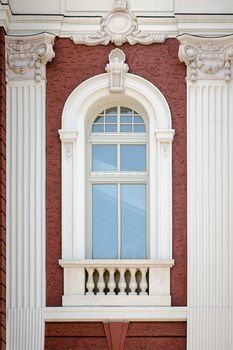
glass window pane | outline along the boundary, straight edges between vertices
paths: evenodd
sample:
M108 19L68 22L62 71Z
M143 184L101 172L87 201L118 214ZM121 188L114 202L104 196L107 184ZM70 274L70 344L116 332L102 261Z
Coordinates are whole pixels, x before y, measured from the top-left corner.
M117 168L117 146L115 145L92 145L92 170L95 171L115 171Z
M95 119L94 123L104 123L104 117L103 116L99 116Z
M134 122L137 123L144 123L144 121L142 117L137 115L135 116L134 117Z
M135 124L134 127L134 132L146 132L146 130L145 125L141 125Z
M121 145L120 148L120 170L123 171L146 171L146 145Z
M110 108L106 110L106 116L109 115L117 115L117 107L112 107L114 108Z
M105 127L105 131L108 132L117 132L117 125L115 124L106 124Z
M142 259L146 258L146 184L127 185L121 185L121 233L122 255L122 259Z
M124 107L122 107L121 106L120 111L121 116L123 114L132 115L132 110L128 108Z
M121 116L120 121L122 123L132 123L132 117L128 116Z
M106 123L117 123L117 116L106 116Z
M104 132L104 125L102 124L94 124L92 127L92 132Z
M117 259L118 233L118 228L117 221L118 223L117 206L117 184L105 185L93 185L92 192L92 219L93 255L93 259Z
M125 125L120 125L120 131L123 132L132 132L132 125L130 124L123 124Z

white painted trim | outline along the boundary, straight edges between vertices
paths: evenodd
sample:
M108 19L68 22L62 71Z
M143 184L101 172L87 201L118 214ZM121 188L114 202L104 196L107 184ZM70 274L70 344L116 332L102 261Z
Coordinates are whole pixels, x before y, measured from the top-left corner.
M43 32L48 32L60 37L69 38L74 35L79 35L96 32L99 29L100 19L106 12L94 13L99 16L99 18L85 17L90 15L90 12L76 14L77 17L66 17L63 15L16 15L12 14L9 6L0 4L0 26L4 27L8 35L28 35L37 34ZM156 34L166 33L168 37L173 38L179 35L186 33L201 35L227 35L233 33L233 15L229 14L222 14L218 15L204 14L170 14L166 18L166 14L162 14L163 17L155 17L159 14L150 13L150 16L156 16L154 17L138 17L139 30ZM136 13L138 15L142 14Z
M172 259L171 224L171 159L172 155L171 148L172 136L174 132L171 128L171 116L169 107L164 97L161 93L153 84L138 76L126 73L124 94L110 94L108 87L108 74L101 74L85 81L73 91L67 100L64 107L62 117L62 130L59 131L60 135L66 132L73 134L78 133L76 140L72 143L73 147L69 157L62 157L62 184L63 200L62 225L63 229L62 250L62 259L66 260L73 259L81 260L85 258L85 209L86 195L85 191L86 146L86 129L90 119L96 109L96 103L99 109L110 103L116 105L120 102L130 103L134 105L135 109L144 110L144 114L150 122L149 125L149 143L151 151L158 149L157 163L153 151L150 152L150 178L159 180L160 196L150 195L150 212L156 215L150 215L150 259ZM162 142L156 140L155 133L159 131L169 137L169 145L166 158L158 145ZM150 193L157 193L158 184L154 181L150 181ZM156 171L161 168L160 179ZM163 212L160 217L158 210ZM61 142L65 143L64 138ZM72 179L76 179L75 183Z
M154 307L150 306L148 307L119 307L121 308L113 307L92 307L46 307L44 310L44 318L45 322L71 322L86 321L84 322L93 321L120 321L144 321L142 322L151 321L163 321L178 322L187 320L187 307Z

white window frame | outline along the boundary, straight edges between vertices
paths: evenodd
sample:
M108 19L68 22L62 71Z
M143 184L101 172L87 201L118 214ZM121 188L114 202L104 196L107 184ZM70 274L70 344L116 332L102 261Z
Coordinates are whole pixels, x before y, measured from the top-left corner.
M124 105L119 103L109 106L109 105L98 108L95 115L91 118L86 130L87 148L88 152L86 165L87 183L86 187L87 193L86 227L86 254L85 256L88 260L92 258L91 249L92 251L92 193L91 189L93 183L97 183L101 184L106 183L115 183L118 185L121 183L136 184L141 183L146 185L146 258L150 259L149 241L150 243L149 224L149 142L148 144L149 124L146 117L137 111L143 119L146 130L145 132L119 132L107 133L103 132L93 133L91 130L95 119L103 110L107 110L108 108L117 107L117 117L119 117L120 107L126 107L130 109L135 110L132 106ZM146 146L146 170L143 172L119 172L119 168L116 172L91 172L92 162L92 144L103 145L116 144L118 149L121 144L138 145L142 144ZM120 249L120 242L119 235L120 237L119 207L118 208L118 256ZM119 167L119 157L117 161ZM119 129L119 120L117 126ZM118 158L119 156L119 148L118 150ZM121 204L118 201L118 206Z
M148 120L148 143L150 148L149 157L150 190L149 209L149 259L135 262L135 264L144 264L150 266L150 305L171 305L170 288L170 269L174 263L172 259L172 143L175 131L171 128L171 114L167 101L160 91L152 84L139 76L127 73L125 79L125 88L123 94L113 94L109 92L109 83L108 74L101 74L86 81L76 88L69 97L64 107L62 117L62 128L59 132L62 144L62 257L60 264L64 270L64 287L63 306L89 305L90 301L86 302L85 289L85 264L94 264L86 259L86 237L87 233L86 220L86 212L88 208L86 187L87 183L87 175L86 158L88 153L87 131L91 121L97 114L98 108L117 105L127 106L137 111ZM126 296L126 300L122 298L122 305L127 305L130 299ZM98 305L104 300L98 301L97 295L94 304Z

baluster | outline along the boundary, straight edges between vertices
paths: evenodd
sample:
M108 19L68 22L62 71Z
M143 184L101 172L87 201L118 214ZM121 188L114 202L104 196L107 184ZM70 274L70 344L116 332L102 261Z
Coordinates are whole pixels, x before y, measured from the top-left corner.
M117 294L120 295L125 295L126 293L125 291L126 287L125 274L126 268L118 268L119 274L120 272L120 277L119 281L118 286L120 290L121 291Z
M130 281L129 283L130 293L128 294L133 295L137 295L136 290L137 289L136 274L137 269L135 268L131 268L129 269L130 273Z
M88 273L88 277L86 285L87 289L88 290L86 294L89 295L94 295L93 290L95 286L94 283L93 275L94 271L94 268L86 268L86 270Z
M104 291L105 286L104 275L105 268L97 268L97 269L99 276L97 284L98 292L97 294L99 295L103 295L105 294Z
M114 267L111 267L108 269L109 273L108 289L109 289L108 295L115 295L114 289L116 288L116 284L114 276L115 272L115 268Z
M148 286L146 277L147 269L148 268L140 268L141 276L140 288L141 290L140 295L147 295L147 292L146 291Z

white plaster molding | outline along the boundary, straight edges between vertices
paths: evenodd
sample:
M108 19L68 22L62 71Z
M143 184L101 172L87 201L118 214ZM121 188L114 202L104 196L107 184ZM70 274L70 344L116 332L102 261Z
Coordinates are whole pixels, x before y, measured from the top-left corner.
M99 30L100 20L98 17L90 17L90 11L71 13L72 17L61 15L44 14L32 15L28 14L26 15L20 14L16 15L12 14L10 7L7 5L0 4L0 24L4 27L7 34L19 36L24 35L31 35L38 34L42 32L48 32L60 37L69 38L73 35L79 35L84 36L90 33L94 33ZM141 31L150 33L158 36L162 33L166 33L169 38L173 38L179 35L186 33L201 35L208 35L213 36L228 35L233 33L233 15L229 14L177 14L173 12L169 13L154 12L134 11L138 16L142 16L137 18L138 23L138 27ZM94 11L95 16L104 16L105 11L98 12ZM144 17L149 14L150 17ZM27 7L28 10L28 2Z
M233 35L228 36L224 37L208 38L204 37L197 37L185 34L177 38L181 44L179 50L179 59L187 65L187 78L193 82L194 82L198 79L207 79L205 80L214 79L224 79L228 82L232 79L233 67L232 69L233 53Z
M109 55L109 62L106 67L105 69L106 71L109 75L109 88L110 92L117 93L122 93L124 90L125 78L125 74L129 71L129 67L125 62L126 57L123 51L119 49L113 49Z
M57 322L64 321L62 322L87 321L125 321L171 321L187 321L187 307L160 307L146 306L142 308L141 306L135 307L122 307L118 308L114 307L96 307L92 306L90 307L48 307L44 309L44 320L47 322Z
M127 42L131 45L140 44L145 45L149 45L155 43L163 43L166 39L166 34L159 34L161 35L141 31L138 27L138 22L136 17L132 11L127 10L127 0L114 0L113 10L107 13L107 15L103 16L100 23L100 29L96 33L92 33L85 35L73 35L71 38L75 44L84 44L89 46L100 45L107 45L111 42L117 46L120 46Z
M39 35L31 36L18 37L10 36L6 36L6 54L7 76L7 81L14 80L28 80L35 79L36 82L40 82L41 80L46 78L46 66L47 62L52 60L55 55L53 48L54 40L55 36L51 34L44 33Z
M86 146L86 131L88 118L95 112L96 106L105 105L112 105L115 103L131 103L136 109L143 110L148 117L150 125L150 131L149 140L151 149L157 150L156 140L154 132L157 130L171 130L171 116L169 107L164 97L161 93L154 85L142 78L132 74L126 73L124 94L110 94L108 74L103 74L94 77L86 81L76 88L69 97L64 107L62 118L62 132L72 130L79 133L74 143L72 155L70 158L62 157L62 164L62 255L62 259L85 259L85 209L86 197L85 190ZM163 160L160 155L156 164L154 153L150 151L150 170L151 178L158 178L157 173L160 168L160 160L164 165L164 172L167 172L167 176L161 178L160 188L161 190L161 196L150 196L150 210L157 215L150 215L150 250L149 254L151 259L172 259L171 246L171 209L171 179L166 182L171 175L170 171L171 167L171 154ZM158 186L155 182L151 181L150 187L151 193L157 193ZM163 216L159 215L158 208L163 208ZM157 237L153 232L157 231Z

